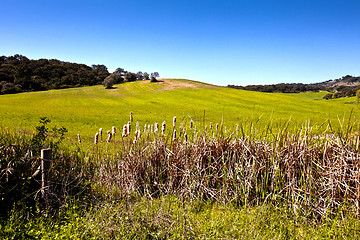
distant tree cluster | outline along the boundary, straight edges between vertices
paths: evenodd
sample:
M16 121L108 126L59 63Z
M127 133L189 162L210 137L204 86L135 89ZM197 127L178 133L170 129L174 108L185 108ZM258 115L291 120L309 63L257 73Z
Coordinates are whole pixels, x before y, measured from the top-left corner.
M276 84L268 85L250 85L244 86L228 85L228 87L238 89L254 91L262 92L266 92L273 93L271 92L294 93L307 92L309 91L314 92L323 91L327 91L332 92L322 97L325 99L329 99L355 96L358 89L360 89L360 77L355 77L350 75L346 75L338 79L332 80L328 80L323 82L310 84L294 83L285 84L285 83Z
M102 84L106 87L110 87L114 84L125 82L129 82L141 80L146 80L157 81L156 78L159 77L159 73L155 72L150 74L141 71L134 73L126 71L122 68L117 68L114 72L110 74L107 67L101 64L89 66L82 64L66 62L55 59L47 59L31 60L22 55L17 54L13 56L0 56L0 94L6 94L24 92L66 88L97 85Z
M131 82L145 80L151 80L151 82L157 82L156 78L160 76L158 72L151 73L150 75L146 72L139 71L136 73L126 71L122 68L117 68L115 71L105 78L103 83L106 89L107 88L112 88L114 84L118 84L126 82Z
M109 74L107 67L103 65L93 65L90 67L84 64L80 64L61 61L56 59L47 59L31 60L24 56L18 54L13 56L0 56L0 93L3 94L31 91L40 91L44 90L96 85L97 84L101 84Z
M320 86L315 86L306 84L296 83L287 84L281 83L282 84L262 85L250 85L244 86L228 85L228 87L238 89L254 91L263 92L267 92L271 93L273 92L292 93L297 93L309 91L315 91L325 90L325 88Z
M336 88L336 90L331 93L327 94L322 98L325 99L333 99L345 97L349 97L356 96L357 92L360 88L360 86L354 87L344 86L340 86Z

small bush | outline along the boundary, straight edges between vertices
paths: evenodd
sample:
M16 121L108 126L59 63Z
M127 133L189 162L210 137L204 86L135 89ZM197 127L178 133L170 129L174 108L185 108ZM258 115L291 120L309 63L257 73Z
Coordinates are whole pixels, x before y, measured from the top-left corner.
M103 83L106 89L108 89L112 88L114 84L117 84L123 82L124 80L121 76L121 75L117 73L113 73L111 74L107 77L105 78Z
M329 99L332 99L333 98L333 94L331 93L327 94L322 98L327 100Z

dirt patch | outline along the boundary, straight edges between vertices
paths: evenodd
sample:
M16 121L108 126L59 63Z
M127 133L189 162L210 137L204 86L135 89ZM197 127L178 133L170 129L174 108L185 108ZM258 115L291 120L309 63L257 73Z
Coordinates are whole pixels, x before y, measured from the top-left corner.
M172 90L184 88L216 88L216 86L204 83L189 81L173 79L161 79L157 82L151 84L156 84L162 86L161 91L166 90ZM150 82L148 81L143 81L142 84L150 84Z

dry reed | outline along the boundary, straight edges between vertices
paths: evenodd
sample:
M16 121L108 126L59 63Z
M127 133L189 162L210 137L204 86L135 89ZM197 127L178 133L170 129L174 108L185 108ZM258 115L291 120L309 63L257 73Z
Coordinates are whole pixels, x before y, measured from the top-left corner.
M295 134L290 134L285 130L269 135L271 137L257 138L251 135L238 137L239 125L236 130L227 134L218 134L220 124L216 124L215 133L211 128L206 132L196 132L196 126L190 121L190 128L194 128L194 134L191 141L184 129L184 134L177 136L175 129L171 130L172 139L151 134L152 138L140 138L140 129L134 132L134 141L123 142L127 148L114 149L114 154L104 159L103 155L96 156L92 155L87 156L93 164L99 166L92 177L92 181L114 193L124 196L135 192L152 197L169 194L173 194L185 199L210 200L225 202L240 205L254 205L266 202L285 204L290 206L297 213L301 213L318 219L346 209L360 213L360 169L359 138L358 134L348 135L346 139L341 135L317 135L312 133L311 127L305 127ZM162 125L162 135L165 136L166 126L165 120ZM123 127L123 135L128 132L128 124Z

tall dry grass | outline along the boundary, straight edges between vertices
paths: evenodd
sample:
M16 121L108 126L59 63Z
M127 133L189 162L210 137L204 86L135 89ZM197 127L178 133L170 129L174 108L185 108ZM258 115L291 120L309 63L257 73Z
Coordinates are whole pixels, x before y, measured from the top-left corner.
M79 152L83 160L82 175L92 182L93 186L112 198L128 196L135 193L152 197L167 195L175 195L186 200L209 200L238 205L256 205L267 203L286 205L291 207L294 212L320 219L325 216L350 211L359 214L360 187L359 136L353 129L344 128L333 134L315 134L309 125L303 127L297 133L291 134L287 131L288 124L280 131L262 136L246 135L241 126L234 127L234 131L225 130L224 124L217 124L215 129L211 128L206 131L196 131L196 124L191 121L187 130L186 123L181 124L181 129L177 128L174 120L173 127L165 132L164 121L162 133L153 130L152 124L145 127L141 138L130 133L117 140L117 144L101 142L88 151ZM174 138L176 130L180 133Z

